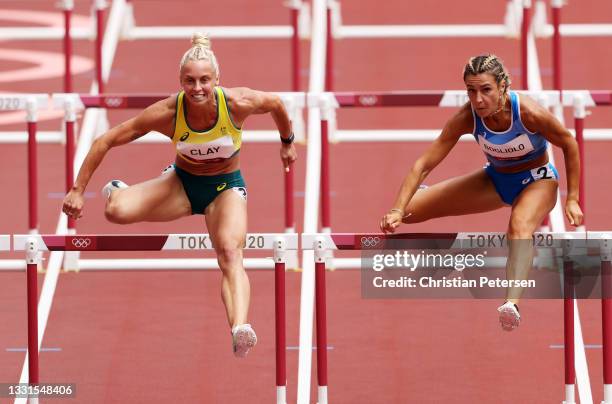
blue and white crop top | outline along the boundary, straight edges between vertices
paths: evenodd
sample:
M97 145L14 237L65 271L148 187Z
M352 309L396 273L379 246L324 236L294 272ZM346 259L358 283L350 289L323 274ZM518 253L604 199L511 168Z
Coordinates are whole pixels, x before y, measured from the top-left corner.
M520 105L519 96L515 91L510 91L511 111L511 125L508 130L501 132L496 132L489 129L485 124L482 118L477 115L472 107L472 112L474 119L474 130L473 134L476 140L485 154L487 159L493 167L513 167L538 158L547 150L547 141L541 134L528 131L523 124L520 117Z

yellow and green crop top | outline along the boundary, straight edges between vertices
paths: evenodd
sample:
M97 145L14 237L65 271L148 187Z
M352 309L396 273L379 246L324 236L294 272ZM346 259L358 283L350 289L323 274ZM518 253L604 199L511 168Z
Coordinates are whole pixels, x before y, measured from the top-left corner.
M177 98L174 133L172 139L178 156L191 163L200 164L230 158L239 152L241 146L242 130L234 125L230 116L224 93L221 87L214 87L217 104L217 121L212 127L204 131L197 131L189 127L186 118L187 108L184 98L184 91L179 92Z

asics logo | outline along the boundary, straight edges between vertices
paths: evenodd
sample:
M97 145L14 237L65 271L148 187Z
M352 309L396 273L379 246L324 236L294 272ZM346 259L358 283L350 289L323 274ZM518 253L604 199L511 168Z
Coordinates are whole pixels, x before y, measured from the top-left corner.
M190 134L189 132L185 132L180 138L179 140L181 141L185 141L189 136Z
M88 238L73 238L71 241L72 245L77 248L86 248L90 246L92 241Z
M380 238L379 237L365 236L361 238L361 246L364 247L373 247L379 244L380 240Z
M530 178L524 178L526 179L522 180L522 184L524 185L529 183L530 182Z
M218 185L216 188L217 191L221 191L225 189L227 185L226 183L221 183L223 184Z

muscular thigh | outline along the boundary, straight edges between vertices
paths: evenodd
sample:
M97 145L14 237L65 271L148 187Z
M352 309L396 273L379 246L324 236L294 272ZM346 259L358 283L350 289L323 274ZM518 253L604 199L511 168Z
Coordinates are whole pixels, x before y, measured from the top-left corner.
M547 215L555 206L557 194L558 184L556 180L540 180L532 183L521 192L513 204L510 219L510 231L522 233L531 233L537 229Z
M482 168L472 173L449 179L417 191L411 200L406 211L412 214L402 220L406 223L415 223L439 217L463 215L490 211L505 206L498 194L492 182Z
M167 221L191 214L190 204L180 180L174 172L170 172L160 176L144 182L132 185L127 188L117 190L112 193L113 202L118 203L125 214L137 221Z
M245 243L247 224L247 203L244 196L232 189L228 189L217 196L207 207L205 213L206 224L212 240L215 247L242 247Z

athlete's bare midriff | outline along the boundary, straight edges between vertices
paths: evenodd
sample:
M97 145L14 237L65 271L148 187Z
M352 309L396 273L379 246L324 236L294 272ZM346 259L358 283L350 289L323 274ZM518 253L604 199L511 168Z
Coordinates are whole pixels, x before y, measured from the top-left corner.
M232 157L227 159L223 159L219 161L211 161L197 164L186 161L185 159L177 155L175 162L176 166L189 173L195 175L205 175L209 176L230 173L239 170L240 166L240 162L239 155L235 155Z
M527 161L518 165L510 167L497 167L493 166L495 171L503 173L515 173L536 168L548 163L548 155L545 151L541 156L533 160Z

